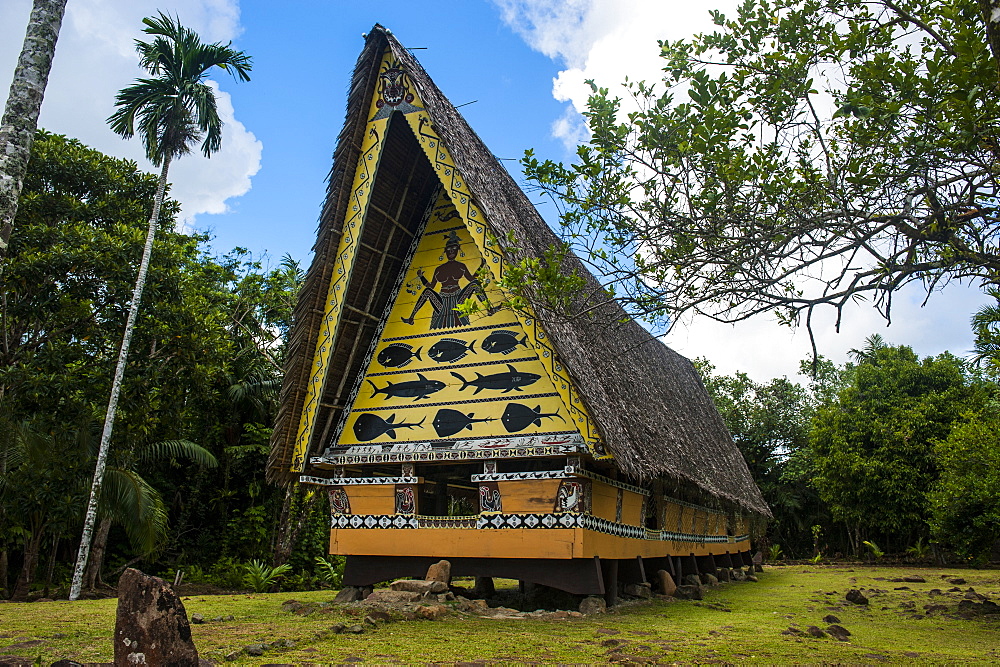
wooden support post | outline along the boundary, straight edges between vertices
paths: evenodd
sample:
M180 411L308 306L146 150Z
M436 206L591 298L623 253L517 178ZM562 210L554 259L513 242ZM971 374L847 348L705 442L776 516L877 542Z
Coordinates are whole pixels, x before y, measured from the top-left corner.
M649 583L645 570L643 560L641 556L636 556L637 564L641 582L644 583Z
M446 516L448 513L448 506L447 483L445 480L435 480L435 516Z
M604 586L605 590L605 600L608 607L614 606L617 602L618 580L618 561L614 559L610 559L601 561Z

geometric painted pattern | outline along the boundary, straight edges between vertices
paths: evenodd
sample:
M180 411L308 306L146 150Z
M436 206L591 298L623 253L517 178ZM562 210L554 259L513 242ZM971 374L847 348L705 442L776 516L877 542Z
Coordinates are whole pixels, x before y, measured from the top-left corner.
M299 482L305 484L311 484L329 486L375 485L419 484L423 482L423 478L419 477L402 476L390 477L344 477L322 478L303 475L300 475Z
M454 449L436 450L432 449L406 452L398 451L390 451L375 453L327 454L320 457L311 457L310 462L314 465L352 465L384 463L473 460L537 457L557 456L574 453L580 450L576 445L550 445L542 446L489 449L470 449L466 450Z
M731 537L724 535L706 535L649 529L616 522L586 514L568 513L491 513L485 515L462 517L443 517L404 515L336 515L332 517L332 528L398 528L407 529L430 528L501 529L567 529L580 528L624 538L657 541L668 541L707 544L739 542L749 539L749 535Z

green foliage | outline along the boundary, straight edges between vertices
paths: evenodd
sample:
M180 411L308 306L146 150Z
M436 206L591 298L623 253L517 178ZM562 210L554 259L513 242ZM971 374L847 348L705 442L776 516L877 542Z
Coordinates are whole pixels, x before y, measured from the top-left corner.
M904 544L921 533L928 516L926 494L937 478L938 469L933 442L946 437L955 421L969 405L981 399L981 389L966 373L962 362L947 353L920 361L908 346L890 347L875 340L861 355L850 385L840 392L838 400L817 410L810 436L815 472L813 482L836 520L846 525L857 550L865 537Z
M203 137L202 152L207 158L221 147L222 122L218 114L213 90L204 80L212 68L218 67L230 73L238 80L248 81L253 61L245 53L230 48L230 44L204 44L196 32L181 25L178 19L160 11L157 16L144 18L144 32L154 38L150 41L135 40L141 64L154 78L144 78L119 92L116 99L117 110L108 120L113 131L125 138L130 138L137 133L142 137L147 157L156 165L189 152L191 144Z
M696 359L695 364L733 439L743 455L752 476L758 485L775 518L767 527L767 539L784 545L789 552L804 554L811 546L807 536L810 526L828 519L815 490L809 483L812 473L808 443L809 428L815 400L809 391L785 378L775 379L766 383L755 382L742 372L729 377L715 374L712 366L706 359Z
M143 308L138 320L109 457L109 471L100 511L126 530L111 532L106 561L122 564L145 552L144 570L152 572L199 566L220 586L239 587L244 572L238 567L235 577L212 567L221 554L235 561L269 557L282 501L282 491L265 483L263 475L284 354L284 341L302 271L290 257L271 268L239 249L217 258L205 253L205 237L179 234L171 227L177 204L166 200ZM51 539L78 539L83 503L92 472L97 423L102 420L119 343L157 179L138 171L134 163L107 157L73 140L41 131L36 138L4 276L0 315L10 336L0 350L0 394L4 397L0 422L0 549L7 548L12 564L22 563L26 547L48 550ZM313 519L299 541L308 555L291 554L297 568L311 564L329 530ZM0 589L12 590L13 581L0 581Z
M879 548L875 542L867 540L863 541L863 545L867 547L872 555L875 559L879 559L884 556L884 552Z
M932 555L932 546L924 541L923 537L919 537L916 543L906 548L906 553L919 560L926 560Z
M591 135L569 166L539 159L529 150L522 161L528 178L560 205L563 238L595 267L627 308L653 322L675 323L688 313L733 323L766 311L791 324L821 304L840 309L851 301L870 298L887 318L894 292L912 281L932 290L949 279L973 277L992 284L1000 283L1000 253L996 247L1000 111L996 56L989 47L988 3L971 0L920 0L868 3L845 0L747 0L730 17L713 11L717 31L676 42L660 42L664 76L657 82L626 81L621 95L594 86L585 115Z
M768 561L773 563L779 561L782 557L783 553L781 545L776 543L771 545L768 550Z
M332 556L328 558L320 557L316 557L314 562L316 567L317 578L331 588L340 588L342 584L344 566L346 562L344 556Z
M935 539L952 547L962 557L980 566L988 560L992 547L1000 538L1000 435L1000 422L994 401L984 411L967 414L935 448L940 468L940 476L929 495L931 510L930 526Z
M267 592L277 581L291 570L291 566L287 564L283 564L275 567L270 567L258 560L254 560L244 566L245 572L243 583L253 591L259 593Z

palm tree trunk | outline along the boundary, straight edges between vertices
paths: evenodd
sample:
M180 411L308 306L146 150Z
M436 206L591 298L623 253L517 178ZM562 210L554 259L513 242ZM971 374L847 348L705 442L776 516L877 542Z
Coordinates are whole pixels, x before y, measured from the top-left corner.
M23 184L39 114L61 24L65 10L66 0L34 0L22 48L0 125L0 261L6 255L18 204L18 198Z
M83 575L89 553L97 511L97 507L105 470L108 451L129 349L140 302L144 288L159 214L164 196L171 156L167 155L163 161L152 212L149 220L146 240L134 290L115 372L99 449L95 471L70 592L69 600L78 600L81 591Z
M88 565L85 572L84 583L85 590L95 590L97 586L103 582L100 575L106 551L106 546L112 522L109 518L104 517L99 522L96 534L93 541L92 553L88 561Z

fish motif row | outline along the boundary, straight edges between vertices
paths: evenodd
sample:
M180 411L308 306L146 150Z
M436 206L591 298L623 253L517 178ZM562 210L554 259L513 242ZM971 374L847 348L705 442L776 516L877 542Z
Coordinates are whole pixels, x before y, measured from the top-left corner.
M366 442L387 434L391 439L396 439L396 431L400 429L422 429L426 418L418 422L395 422L395 413L386 420L374 413L361 413L354 422L353 431L358 441ZM501 423L509 434L522 431L532 425L541 426L543 418L557 418L565 422L564 418L557 413L542 413L540 404L534 408L518 403L509 403L500 419ZM438 410L431 424L439 438L443 438L455 435L465 429L472 429L474 423L494 421L494 418L475 418L475 412L464 413L458 410L444 408Z
M469 380L459 373L454 372L450 373L462 383L459 390L462 391L469 387L475 387L474 396L484 389L496 390L506 393L513 391L521 391L523 387L533 384L541 378L539 374L519 371L512 365L507 364L508 371L484 376L477 372L475 379ZM416 373L419 379L395 383L390 382L384 387L380 388L371 380L366 380L372 387L371 399L380 394L385 394L385 399L398 398L413 398L419 400L444 389L447 385L439 380L428 379L421 373Z
M438 363L454 363L475 351L476 340L468 341L455 338L442 338L429 348L428 357ZM402 368L411 363L413 359L422 360L420 354L424 347L414 349L411 344L397 342L386 346L376 357L377 362L385 368ZM519 346L527 347L527 335L519 337L516 332L501 329L495 331L482 341L480 349L490 354L510 354Z

